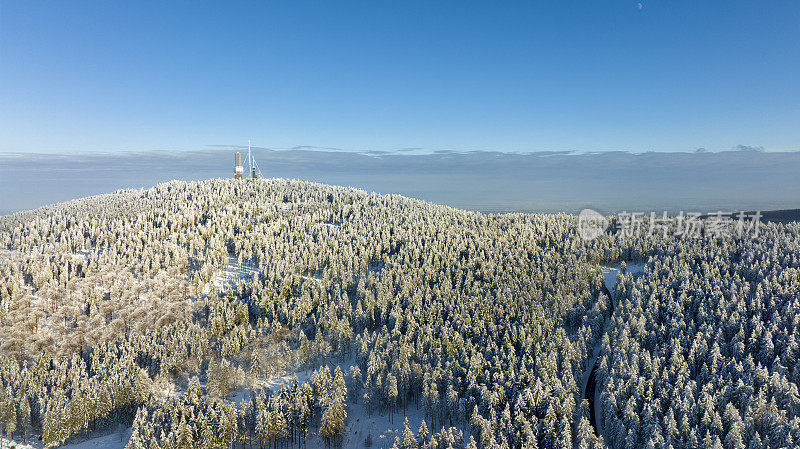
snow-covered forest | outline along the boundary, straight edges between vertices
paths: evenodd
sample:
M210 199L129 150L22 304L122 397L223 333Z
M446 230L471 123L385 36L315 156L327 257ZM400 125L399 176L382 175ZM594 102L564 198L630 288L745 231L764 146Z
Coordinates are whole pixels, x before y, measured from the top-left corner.
M168 182L147 190L127 190L0 217L0 434L13 441L55 447L123 426L131 428L126 448L338 447L459 448L597 448L791 447L800 442L800 346L800 224L763 224L757 237L605 234L591 241L580 239L576 215L478 214L394 195L369 194L361 190L281 179ZM603 268L620 266L617 281L607 288ZM587 376L596 365L596 391L587 393ZM626 263L642 266L642 271L626 270Z

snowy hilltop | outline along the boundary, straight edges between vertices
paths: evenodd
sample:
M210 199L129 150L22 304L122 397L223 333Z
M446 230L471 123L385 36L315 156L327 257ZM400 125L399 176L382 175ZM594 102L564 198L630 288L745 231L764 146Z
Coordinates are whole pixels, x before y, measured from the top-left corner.
M743 235L606 232L590 240L581 237L577 215L480 214L395 195L284 179L216 180L196 182L171 181L146 190L123 190L0 217L0 435L0 447L232 448L257 447L493 448L790 447L800 441L800 335L800 224L763 223L756 233Z

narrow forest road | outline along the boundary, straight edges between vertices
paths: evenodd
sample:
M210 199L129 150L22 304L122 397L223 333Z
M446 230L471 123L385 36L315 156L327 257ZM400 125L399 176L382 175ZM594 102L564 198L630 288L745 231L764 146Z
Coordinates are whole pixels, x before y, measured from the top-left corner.
M613 315L613 300L612 302L612 311L607 320L599 341L593 349L592 357L587 365L588 376L584 375L586 379L584 386L584 398L588 401L590 412L590 422L595 431L595 434L599 436L603 434L599 427L602 421L599 409L596 405L597 396L596 391L596 371L599 364L599 356L602 344L601 344L603 336L606 334ZM602 287L604 292L610 299L612 297L606 284Z
M617 275L620 271L619 267L607 267L603 266L604 284L603 291L611 300L611 312L606 322L600 338L593 349L592 354L583 377L583 385L584 399L588 400L590 411L590 422L594 429L597 436L604 435L603 429L602 412L600 407L598 406L600 393L597 387L596 376L596 371L599 365L599 355L601 350L603 337L607 334L616 307L614 303L611 293L616 287ZM626 271L635 275L643 271L643 265L639 264L629 264Z

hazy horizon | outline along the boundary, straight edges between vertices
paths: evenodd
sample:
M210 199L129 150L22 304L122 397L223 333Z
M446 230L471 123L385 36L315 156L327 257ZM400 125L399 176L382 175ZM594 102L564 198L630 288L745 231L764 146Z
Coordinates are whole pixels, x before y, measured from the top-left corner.
M422 154L334 151L323 151L309 147L278 151L254 147L253 152L265 177L281 177L354 187L380 193L394 193L464 209L485 212L577 212L585 206L605 212L634 211L698 212L789 209L800 208L800 183L796 183L796 173L800 173L800 152L765 152L743 146L737 151L677 153L631 153L627 152L567 153L438 152ZM0 212L9 213L73 199L128 188L146 188L172 179L191 180L232 177L235 150L208 149L193 151L158 151L61 155L41 154L0 154Z

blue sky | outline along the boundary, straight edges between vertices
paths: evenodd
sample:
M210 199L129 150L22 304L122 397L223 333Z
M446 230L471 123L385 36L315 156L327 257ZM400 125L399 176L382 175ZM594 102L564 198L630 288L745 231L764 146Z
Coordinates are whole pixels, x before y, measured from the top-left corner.
M394 150L405 148L512 151L690 151L702 147L715 152L746 144L780 152L800 148L800 1L695 1L363 2L124 2L49 2L0 0L0 152L95 152L203 149L215 144L246 144L248 137L262 147L281 148L309 145L357 150Z

